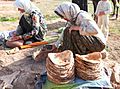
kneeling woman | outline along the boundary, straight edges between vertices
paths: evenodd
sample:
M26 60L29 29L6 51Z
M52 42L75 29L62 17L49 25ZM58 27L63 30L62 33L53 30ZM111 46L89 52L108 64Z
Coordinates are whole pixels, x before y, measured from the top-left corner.
M62 51L65 50L70 50L75 54L86 54L94 52L101 52L105 47L106 41L104 36L102 32L98 27L96 23L93 19L90 14L84 11L80 10L79 6L73 3L67 2L65 3L64 3L60 5L55 9L55 13L59 16L64 19L68 22L67 26L62 33L60 37L57 41L54 46L55 48L57 47L58 49L60 45L62 42L61 48L62 46Z
M16 33L6 41L6 45L11 48L18 47L22 45L27 44L38 41L40 41L44 40L44 37L47 31L47 27L43 16L40 11L36 6L34 6L30 0L16 0L15 3L15 5L18 9L19 12L20 10L21 16L18 27L17 28Z

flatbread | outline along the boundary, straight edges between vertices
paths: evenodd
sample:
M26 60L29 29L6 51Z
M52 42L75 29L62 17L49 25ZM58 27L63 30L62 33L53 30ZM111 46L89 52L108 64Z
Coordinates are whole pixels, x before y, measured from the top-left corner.
M48 56L52 62L56 65L65 65L70 63L74 63L73 53L69 50L65 50L65 51L58 53L48 53Z

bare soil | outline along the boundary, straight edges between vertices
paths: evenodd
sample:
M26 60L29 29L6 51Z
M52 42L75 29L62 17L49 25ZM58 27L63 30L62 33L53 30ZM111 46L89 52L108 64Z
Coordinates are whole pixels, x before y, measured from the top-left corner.
M45 63L43 61L39 62L36 63L31 57L34 51L41 48L41 46L33 48L32 48L20 50L14 54L7 55L6 50L0 50L0 79L3 76L12 74L13 73L16 71L20 71L20 72L15 79L16 80L13 80L14 89L34 89L34 85L35 81L34 80L35 74L39 74L45 71ZM113 63L115 62L120 63L120 34L115 33L111 32L110 33L108 41L108 46L107 50L109 54L108 59L103 60L105 61L109 64L110 63L108 62ZM8 30L12 30L17 28L18 22L0 22L0 31ZM48 25L49 32L48 33L49 35L53 33L52 30L53 30L60 27L64 25L65 24L61 21L59 20L55 21L57 20L53 21L47 21ZM117 24L113 25L116 22L119 27L115 30L120 30L120 19L117 20L110 20L110 29L114 28L116 25ZM13 11L8 11L7 13L11 13L13 12L14 15L15 11L16 10L11 10ZM6 12L0 10L0 14L1 13L5 14ZM2 5L2 3L0 0L0 5ZM7 5L10 5L8 2ZM1 82L0 80L0 84L1 86ZM111 27L112 26L114 27ZM51 36L52 38L52 35ZM16 81L18 82L15 82Z

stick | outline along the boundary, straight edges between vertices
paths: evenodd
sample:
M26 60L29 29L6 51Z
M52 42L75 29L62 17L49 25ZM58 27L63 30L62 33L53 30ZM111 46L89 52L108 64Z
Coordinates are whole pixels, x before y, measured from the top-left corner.
M21 49L30 48L37 46L44 45L44 44L48 44L48 42L44 41L40 41L42 42L36 42L26 45L24 45L20 46Z

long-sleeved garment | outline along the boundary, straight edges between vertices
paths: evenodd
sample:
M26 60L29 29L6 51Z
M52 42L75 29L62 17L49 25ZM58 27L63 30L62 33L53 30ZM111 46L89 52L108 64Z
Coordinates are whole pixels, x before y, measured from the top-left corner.
M47 30L47 26L45 22L45 20L42 14L39 9L40 8L38 8L29 0L16 0L14 4L17 8L18 8L22 9L26 12L22 13L22 15L20 19L19 24L17 28L17 35L21 35L23 39L24 40L26 41L27 40L40 41L44 39L44 35L46 34Z
M105 48L106 42L105 38L102 32L99 28L98 26L89 13L85 11L80 10L78 6L76 4L72 3L64 3L60 5L55 9L55 13L64 18L67 19L69 24L68 25L63 31L60 37L56 43L55 42L55 46L59 48L60 45L63 41L63 45L60 46L62 46L62 50L72 50L72 51L75 55L76 53L81 54L86 54L92 52L99 52L103 50ZM69 29L73 29L72 31L70 34ZM75 30L74 29L76 27L80 27ZM71 28L72 27L74 28Z
M82 30L79 30L79 34L85 36L93 36L98 37L105 45L106 43L106 41L104 35L100 29L98 27L96 23L92 18L89 13L88 13L85 11L80 10L78 14L77 15L76 20L74 24L73 23L69 23L68 26L69 27L75 24L75 25L80 26ZM55 44L58 48L59 46L63 40L64 28L63 31L60 36L56 43ZM56 9L58 12L60 11ZM66 14L68 13L67 11ZM67 14L66 16L68 16Z
M47 26L45 22L44 18L42 14L37 12L38 11L34 11L30 14L24 14L20 19L19 24L17 28L17 35L22 35L22 36L24 40L29 40L25 38L27 38L28 35L29 38L33 38L34 40L38 40L38 41L43 39L45 34L46 34L47 30Z
M105 15L109 15L112 11L112 9L110 1L106 0L107 1L102 1L102 0L98 2L97 8L95 14L97 15L102 11L104 11Z
M98 25L99 27L103 32L106 37L106 40L108 38L109 30L109 15L112 11L112 9L110 1L106 0L107 1L102 1L102 0L98 2L97 8L95 13L98 17ZM99 15L102 11L104 14L105 15Z

